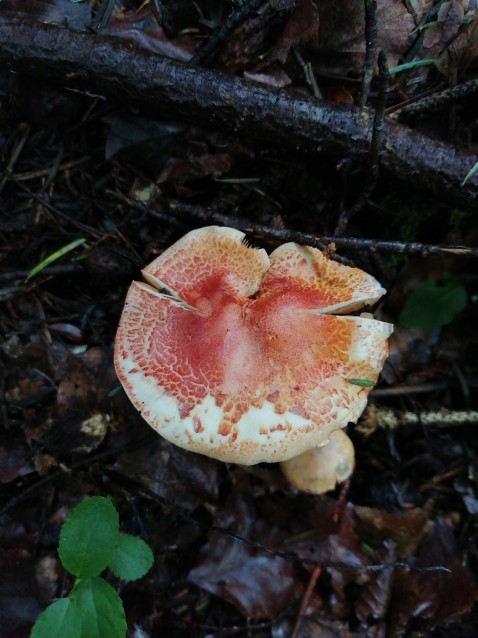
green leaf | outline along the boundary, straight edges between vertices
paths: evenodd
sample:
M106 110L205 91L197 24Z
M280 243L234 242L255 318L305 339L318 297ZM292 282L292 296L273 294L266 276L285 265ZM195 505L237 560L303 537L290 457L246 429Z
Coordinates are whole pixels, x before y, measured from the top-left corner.
M152 566L154 559L151 549L143 540L135 536L120 532L118 545L113 560L108 566L115 576L124 580L135 580L140 578L146 574Z
M92 497L83 501L72 510L67 517L61 529L59 544L59 553L60 559L65 569L80 578L90 577L99 575L111 561L116 551L119 535L119 518L116 509L108 499L103 497Z
M442 279L442 283L438 283L431 279L426 280L416 287L406 300L398 322L404 327L428 329L445 325L451 322L454 318L466 305L467 297L464 286L450 273L444 272Z
M398 65L389 69L389 75L395 74L403 71L418 67L432 65L436 61L432 59L423 59L421 60L416 60Z
M65 638L66 635L69 638L81 638L81 624L76 609L69 598L62 598L51 604L37 619L33 627L30 638Z
M81 638L124 638L126 631L126 622L124 610L120 599L114 589L100 577L84 579L77 584L70 595L71 600L81 621ZM65 633L64 636L69 638L69 633Z
M235 178L231 177L229 178L219 178L215 179L216 182L228 184L255 184L261 182L261 178L257 177L241 178Z
M351 378L347 379L347 381L351 384L366 388L373 387L377 384L373 381L365 379Z
M473 165L473 166L468 172L463 181L460 186L464 186L466 182L478 172L478 162Z
M33 268L28 274L25 280L27 282L36 275L49 265L60 258L67 253L73 250L87 241L86 238L81 238L73 241L51 254Z

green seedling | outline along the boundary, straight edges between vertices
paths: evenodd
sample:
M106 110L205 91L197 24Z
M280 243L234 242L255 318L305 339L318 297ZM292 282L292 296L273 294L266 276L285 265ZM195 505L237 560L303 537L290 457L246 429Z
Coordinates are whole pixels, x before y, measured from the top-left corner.
M218 178L214 180L219 183L230 184L253 184L260 183L261 178L256 177L240 178L236 178L231 177L227 178Z
M433 59L423 59L421 60L416 60L398 65L389 69L389 75L391 75L411 69L418 67L432 65L436 61Z
M467 301L467 295L464 287L453 274L444 271L439 282L428 279L419 284L407 298L399 318L400 325L410 328L431 329L449 324L466 305Z
M61 530L58 551L61 563L66 570L76 577L74 584L69 595L54 602L39 616L32 629L31 638L124 638L126 631L126 620L121 600L113 587L99 575L107 568L118 578L125 581L135 580L144 576L153 564L153 555L150 548L142 539L119 531L119 515L111 501L103 497L92 497L83 501L72 510L65 520Z

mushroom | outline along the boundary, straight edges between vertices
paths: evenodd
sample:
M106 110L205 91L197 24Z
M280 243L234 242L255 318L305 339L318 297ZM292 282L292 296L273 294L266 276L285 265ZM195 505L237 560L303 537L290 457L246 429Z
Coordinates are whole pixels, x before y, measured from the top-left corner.
M321 494L334 489L336 485L348 479L353 472L355 460L355 454L353 445L350 439L343 430L336 430L330 434L329 441L326 445L316 447L288 460L281 463L281 468L289 483L300 490L314 494Z
M181 447L224 461L247 465L285 461L328 442L332 432L356 421L366 405L369 388L349 382L361 378L371 386L377 379L387 353L387 339L393 327L370 316L343 316L377 300L386 292L376 280L360 269L348 267L327 258L320 250L287 242L269 254L245 244L244 234L236 229L210 226L190 232L165 251L143 270L144 282L133 282L128 292L115 341L115 368L125 391L147 422L166 439Z

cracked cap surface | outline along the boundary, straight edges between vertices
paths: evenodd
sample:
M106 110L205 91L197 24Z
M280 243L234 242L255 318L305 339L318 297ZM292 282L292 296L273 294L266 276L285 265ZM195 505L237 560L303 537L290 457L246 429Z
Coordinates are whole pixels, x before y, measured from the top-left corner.
M387 340L393 326L366 316L342 316L380 298L385 292L378 282L364 271L335 263L316 249L289 243L274 250L269 257L264 250L246 246L243 233L234 229L213 226L192 231L160 255L142 272L147 283L133 282L128 292L115 343L115 366L119 378L133 404L156 431L175 445L225 461L243 464L283 461L326 442L331 432L357 420L366 405L368 389L353 384L347 379L377 380L387 353Z

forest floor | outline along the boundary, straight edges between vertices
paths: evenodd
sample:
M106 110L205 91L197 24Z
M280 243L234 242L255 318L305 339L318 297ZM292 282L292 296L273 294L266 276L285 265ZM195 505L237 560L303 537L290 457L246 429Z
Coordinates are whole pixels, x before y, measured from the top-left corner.
M119 512L121 529L144 538L154 551L155 565L143 579L126 584L107 576L122 598L130 637L190 637L441 636L466 638L478 635L478 363L478 278L475 249L478 245L478 227L475 208L410 184L405 177L376 174L373 160L365 172L350 139L350 152L339 158L291 150L180 117L159 120L132 108L43 81L41 75L14 74L0 70L0 337L0 638L24 638L42 609L72 588L56 554L60 528L69 510L88 495L111 497ZM388 359L362 418L347 430L356 450L356 468L350 480L326 495L314 496L292 489L276 464L230 465L176 448L154 433L129 402L112 365L114 340L128 287L142 268L188 231L217 222L248 229L247 242L271 252L283 238L310 236L328 247L329 252L374 275L388 291L374 315L395 325ZM298 96L350 109L357 107L364 92L371 113L384 97L374 63L366 64L363 3L177 1L131 6L105 2L96 5L56 0L50 4L32 3L26 19L115 34L148 50L195 63ZM477 154L476 91L449 101L446 91L476 82L478 43L475 18L461 1L408 3L391 0L379 4L377 50L386 49L390 69L406 62L410 68L390 74L384 112L407 131L410 127L436 141ZM435 106L407 112L411 104L440 93ZM364 64L373 77L362 86ZM19 15L15 1L6 6L12 16Z

